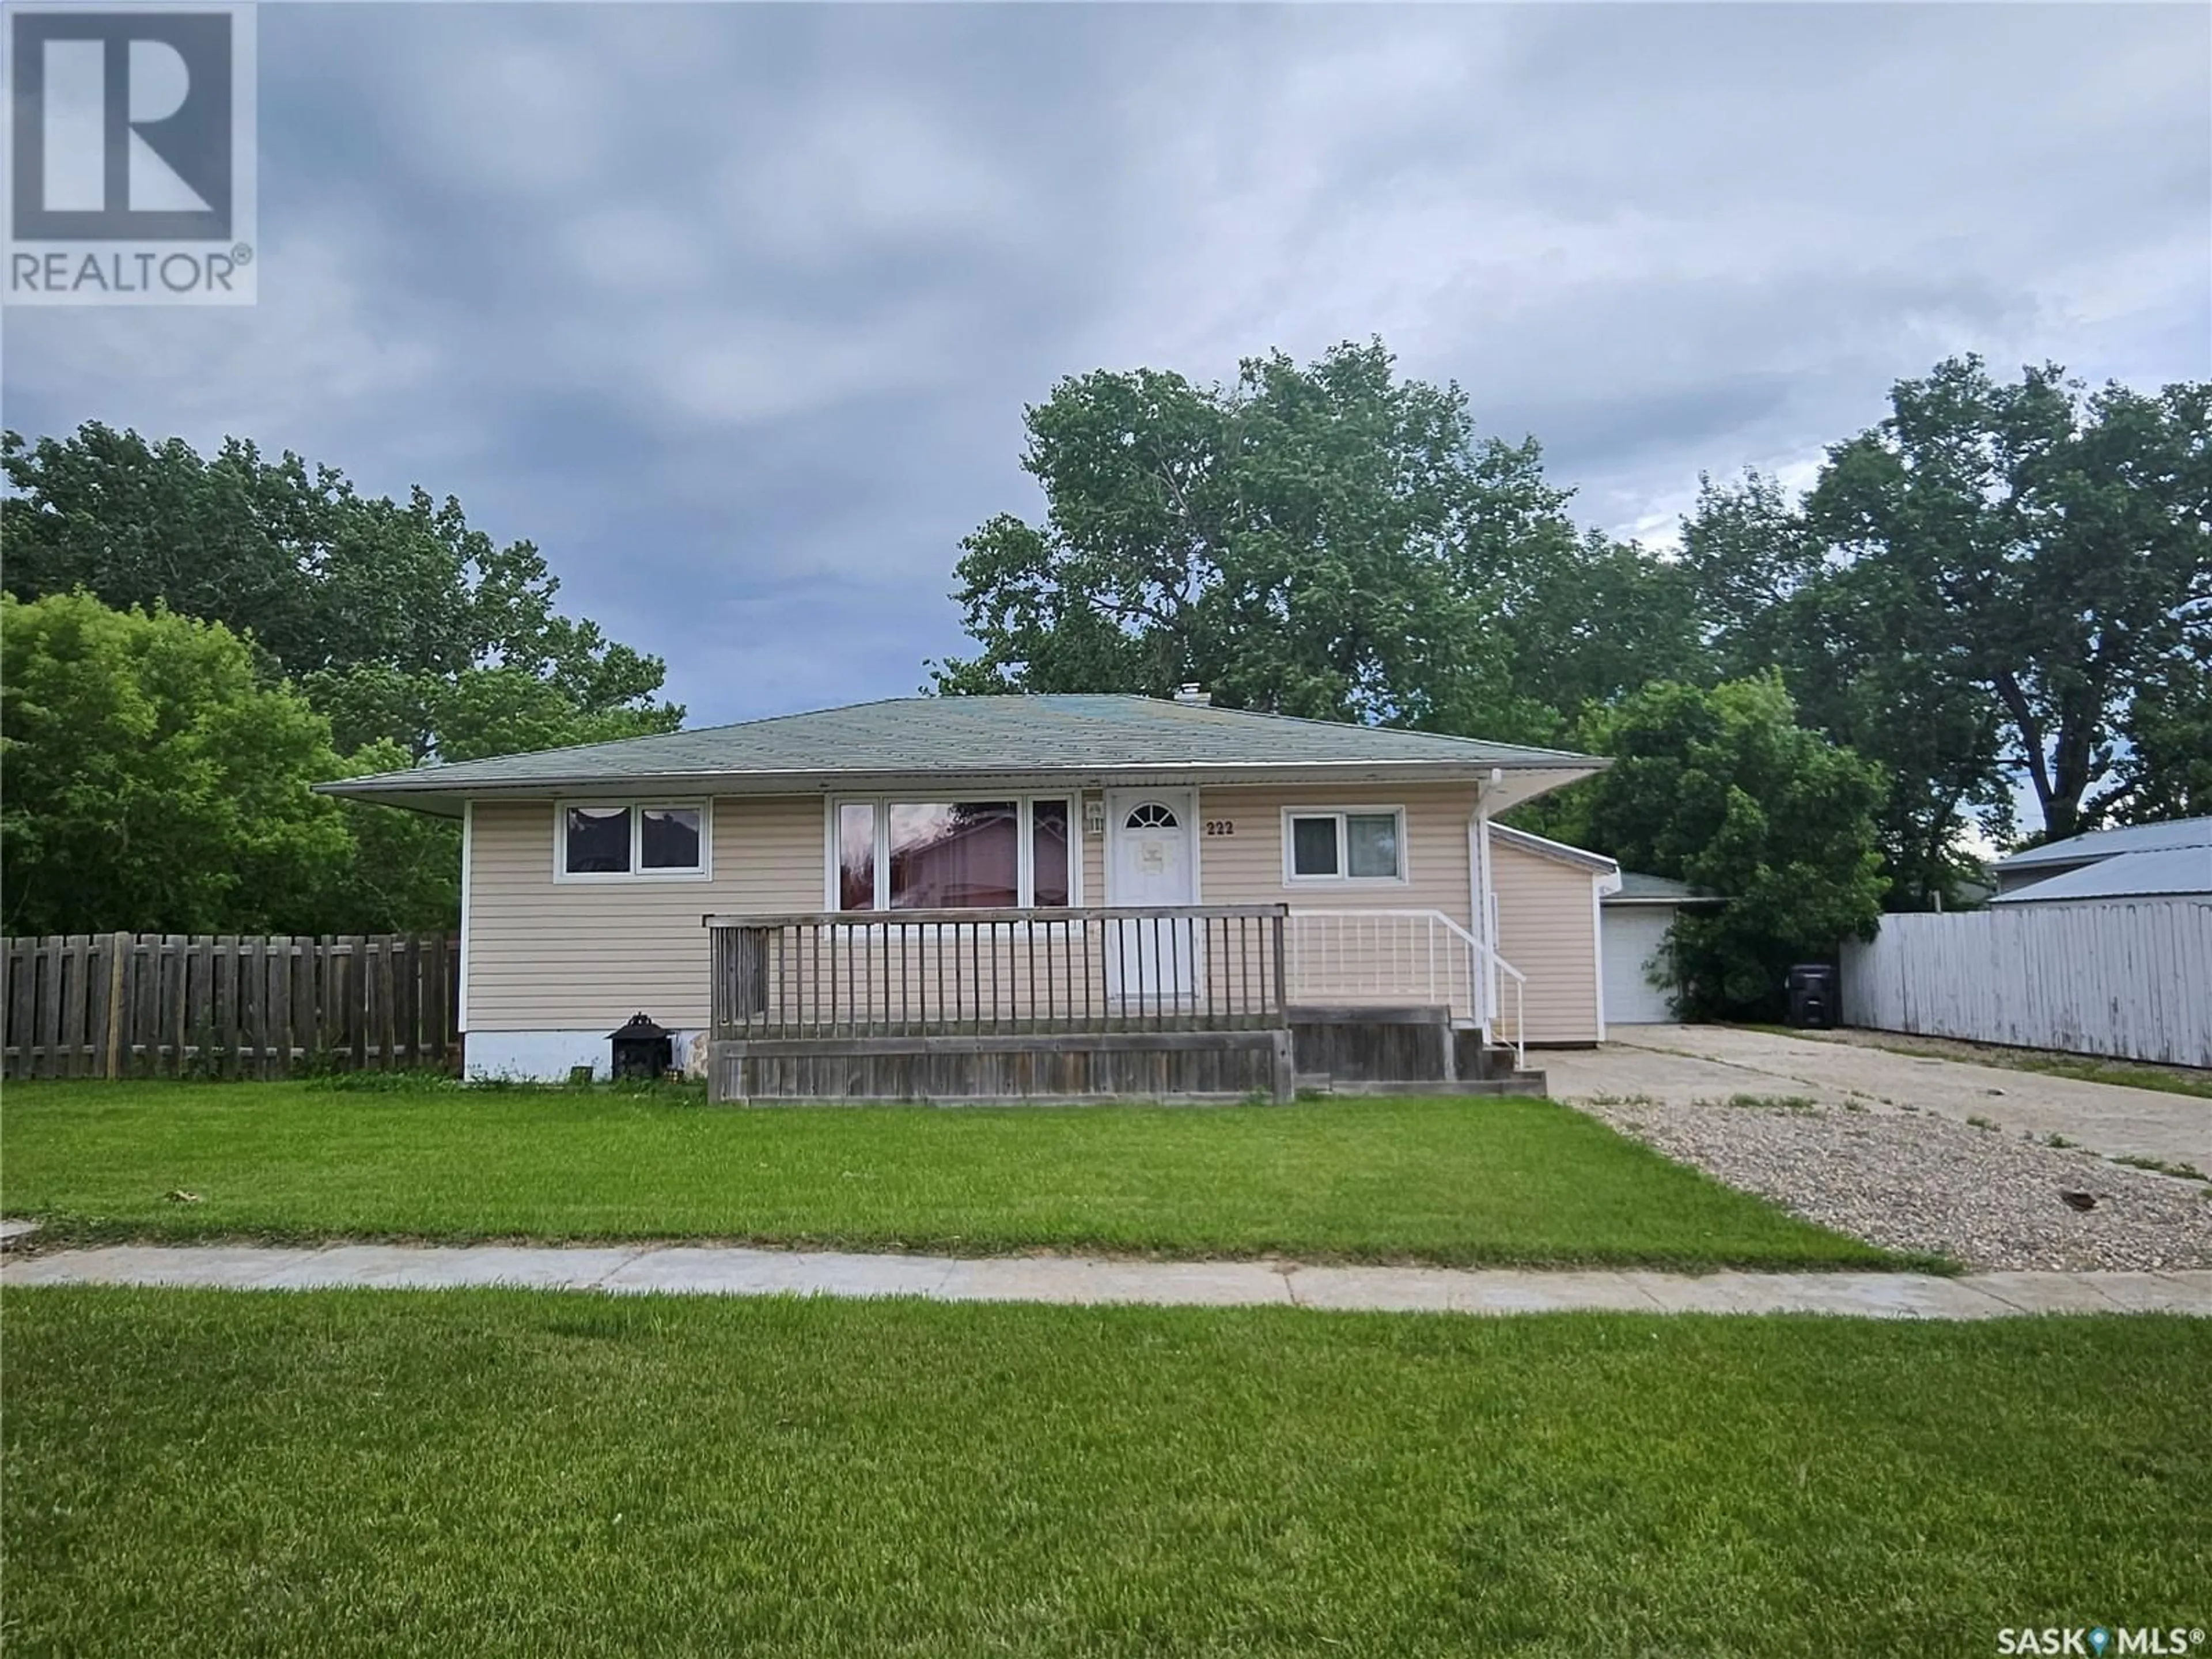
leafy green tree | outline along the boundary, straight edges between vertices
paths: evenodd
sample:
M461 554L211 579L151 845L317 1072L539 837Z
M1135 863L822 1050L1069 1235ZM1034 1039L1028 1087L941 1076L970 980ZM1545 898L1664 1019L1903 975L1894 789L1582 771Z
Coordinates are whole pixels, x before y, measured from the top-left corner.
M2127 814L2139 823L2212 814L2212 642L2172 653L2145 676L2123 723L2128 749L2118 765Z
M452 676L408 674L383 665L306 676L301 689L331 719L337 744L349 750L377 743L392 745L387 769L403 769L432 757L446 763L672 731L677 724L668 707L622 702L596 710L581 706L558 683L518 665L463 669ZM395 731L414 734L411 743L394 737Z
M1880 767L1801 726L1778 675L1702 688L1657 682L1589 716L1583 731L1584 746L1614 757L1612 768L1578 789L1581 841L1634 870L1685 880L1726 896L1726 905L1680 915L1669 934L1668 954L1686 1018L1759 1017L1780 1011L1786 969L1795 962L1830 959L1845 936L1871 936L1886 884L1875 824L1886 784Z
M1401 380L1380 343L1339 347L1305 368L1279 353L1245 362L1233 386L1200 387L1171 373L1096 373L1064 381L1026 416L1030 442L1023 464L1044 489L1048 510L1039 525L1001 514L964 541L958 596L979 653L935 666L942 691L1112 690L1164 695L1181 681L1204 681L1224 705L1454 729L1509 702L1504 641L1484 624L1492 609L1473 580L1477 542L1509 543L1551 508L1533 454L1476 438L1460 391Z
M338 753L329 721L289 681L270 682L246 642L223 627L167 612L116 611L81 592L25 603L4 598L0 851L7 930L28 933L130 931L317 933L450 929L459 920L459 834L454 823L379 805L317 796L310 786L326 779L408 768L416 758L393 738L379 736ZM632 710L582 716L554 686L520 668L465 671L438 711L460 758L624 736L641 723Z
M2157 793L2154 781L2124 763L2131 726L2156 744L2170 717L2184 715L2197 684L2185 670L2212 654L2212 384L2178 384L2148 395L2113 384L2092 392L2054 366L2027 369L2018 385L1994 383L1978 358L1967 356L1895 387L1888 419L1834 450L1807 505L1807 521L1830 562L1872 594L1873 611L1893 629L1881 647L1892 662L1911 656L1927 666L1923 684L1942 678L1986 694L2001 710L2007 761L2028 777L2051 839L2143 812Z
M2212 386L2177 384L2149 396L2112 385L2093 393L2049 366L2002 386L1971 356L1896 386L1888 419L1832 451L1805 503L1793 507L1773 481L1752 473L1734 487L1707 485L1684 525L1684 561L1723 673L1780 669L1806 722L1883 764L1893 781L1880 823L1894 908L1923 908L1949 897L1973 866L1960 841L1969 822L1999 841L2012 837L2014 781L2025 775L2035 792L2048 837L2061 838L2107 820L2158 818L2201 799L2205 665L2212 659Z
M1702 636L1696 586L1683 566L1633 543L1614 541L1595 530L1574 536L1561 521L1533 532L1485 573L1483 586L1497 607L1486 624L1506 641L1517 717L1512 727L1477 733L1545 744L1571 741L1580 717L1590 707L1606 705L1656 679L1708 683L1715 673L1714 658Z
M1978 872L1960 836L1969 819L2000 840L2011 827L2011 791L2004 757L2001 708L1947 640L1950 624L1939 598L1883 562L1832 562L1820 537L1773 479L1752 472L1731 487L1704 480L1696 508L1684 519L1680 568L1707 628L1718 672L1735 678L1780 671L1804 723L1884 766L1892 784L1877 822L1893 909L1924 909L1956 902L1959 885Z
M330 880L320 896L316 913L325 919L315 932L353 933L451 931L459 926L461 834L456 821L369 802L344 799L337 803L350 841L351 858ZM405 769L412 763L407 752L390 738L380 738L341 757L336 776L349 777Z
M500 545L468 525L459 502L414 489L404 502L361 495L340 472L288 453L270 463L251 443L231 438L209 458L175 439L159 445L93 422L65 440L0 434L9 494L0 503L7 592L21 602L58 603L82 593L172 628L187 616L222 624L222 661L245 660L276 707L324 717L323 747L290 769L281 753L241 754L240 783L289 793L332 776L676 729L684 710L658 701L664 665L555 610L559 585L530 543ZM225 931L255 931L276 915L301 932L451 927L458 918L459 836L454 825L388 807L316 800L310 821L343 849L292 892L240 871L228 882L181 811L170 848L149 855L145 837L166 835L163 815L149 811L132 842L142 869L165 868L173 853L200 872L177 890L172 915L216 919ZM10 862L9 922L82 932L120 912L93 878L43 884L22 910ZM88 872L96 844L46 817L62 798L34 796L9 802L9 830L28 848L71 843ZM62 726L37 725L27 705L25 732L38 731L37 765L69 770ZM198 719L181 708L149 713L116 682L112 695L138 719ZM115 665L104 656L79 672L90 684Z
M338 770L327 723L289 686L265 684L246 644L225 628L166 612L114 611L86 594L54 594L27 605L0 594L0 874L9 933L315 931L329 894L344 881L356 849L335 802L310 793L309 782Z
M1542 741L1558 740L1587 702L1611 697L1657 672L1696 676L1705 665L1691 586L1672 566L1638 547L1577 532L1565 512L1568 495L1545 480L1538 447L1479 437L1461 389L1399 379L1386 349L1346 343L1304 367L1279 352L1244 362L1232 386L1204 387L1163 371L1097 372L1064 381L1028 416L1026 466L1046 494L1042 521L998 514L964 541L958 595L977 654L935 665L934 684L942 692L1112 690L1165 695L1182 681L1204 682L1224 705Z
M605 716L623 728L674 729L683 711L654 701L665 677L661 661L605 639L596 625L556 613L558 583L531 543L499 544L469 526L459 501L415 489L404 502L361 495L339 471L289 453L270 463L250 443L233 437L207 459L178 439L153 446L137 434L89 422L68 439L0 435L0 457L12 492L0 506L8 551L6 590L22 600L84 588L115 608L156 606L220 623L250 639L270 676L291 676L339 723L345 747L386 737L418 760L448 755L466 732L442 729L442 714L465 715L482 700L463 680L488 669L527 676L555 693L586 724Z

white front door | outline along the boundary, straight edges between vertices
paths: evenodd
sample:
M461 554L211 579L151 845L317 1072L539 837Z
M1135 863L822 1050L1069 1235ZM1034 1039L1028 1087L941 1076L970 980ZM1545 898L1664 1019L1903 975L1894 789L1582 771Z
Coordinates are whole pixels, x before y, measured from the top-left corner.
M1107 792L1106 904L1110 908L1164 908L1192 906L1197 901L1194 791L1188 790L1125 790ZM1188 919L1130 919L1110 925L1104 953L1109 995L1158 1001L1186 998L1196 981L1195 928Z

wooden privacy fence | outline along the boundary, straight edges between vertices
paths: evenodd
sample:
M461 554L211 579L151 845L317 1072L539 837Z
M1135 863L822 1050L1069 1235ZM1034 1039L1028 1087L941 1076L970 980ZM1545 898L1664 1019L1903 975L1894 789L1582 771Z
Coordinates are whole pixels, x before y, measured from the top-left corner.
M455 1067L459 1058L458 937L436 934L253 938L115 933L1 940L0 1014L4 1014L5 1042L0 1073L9 1078L117 1078L146 1076L284 1077L299 1068Z
M2007 905L1966 914L1888 915L1873 943L1847 942L1842 955L1842 1013L1847 1024L1999 1043L2212 1067L2212 904L2170 901L2091 904Z

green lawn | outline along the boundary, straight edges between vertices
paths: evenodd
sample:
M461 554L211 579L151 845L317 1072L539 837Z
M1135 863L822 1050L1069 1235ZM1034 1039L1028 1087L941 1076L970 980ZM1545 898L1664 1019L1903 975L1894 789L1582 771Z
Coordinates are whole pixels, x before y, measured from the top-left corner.
M1707 1654L1990 1653L2005 1626L2212 1622L2212 1322L2121 1316L1953 1325L1616 1315L1515 1318L447 1293L15 1290L4 1295L7 1646L11 1654L616 1655Z
M1335 1101L1222 1109L1115 1106L1075 1109L803 1108L742 1110L589 1091L434 1089L368 1092L302 1085L168 1083L11 1085L0 1113L0 1208L46 1220L47 1238L369 1237L605 1239L684 1237L981 1255L1041 1248L1202 1256L1279 1253L1304 1258L1790 1267L1899 1265L1898 1257L1806 1223L1661 1158L1573 1110L1528 1097Z

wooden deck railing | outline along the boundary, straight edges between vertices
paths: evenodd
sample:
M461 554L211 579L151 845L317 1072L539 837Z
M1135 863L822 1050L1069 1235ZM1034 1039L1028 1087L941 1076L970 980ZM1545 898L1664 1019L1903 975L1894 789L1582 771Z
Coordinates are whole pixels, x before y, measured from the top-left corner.
M1260 1030L1286 1026L1285 905L1151 908L909 910L702 918L711 933L712 1036L718 1040Z

